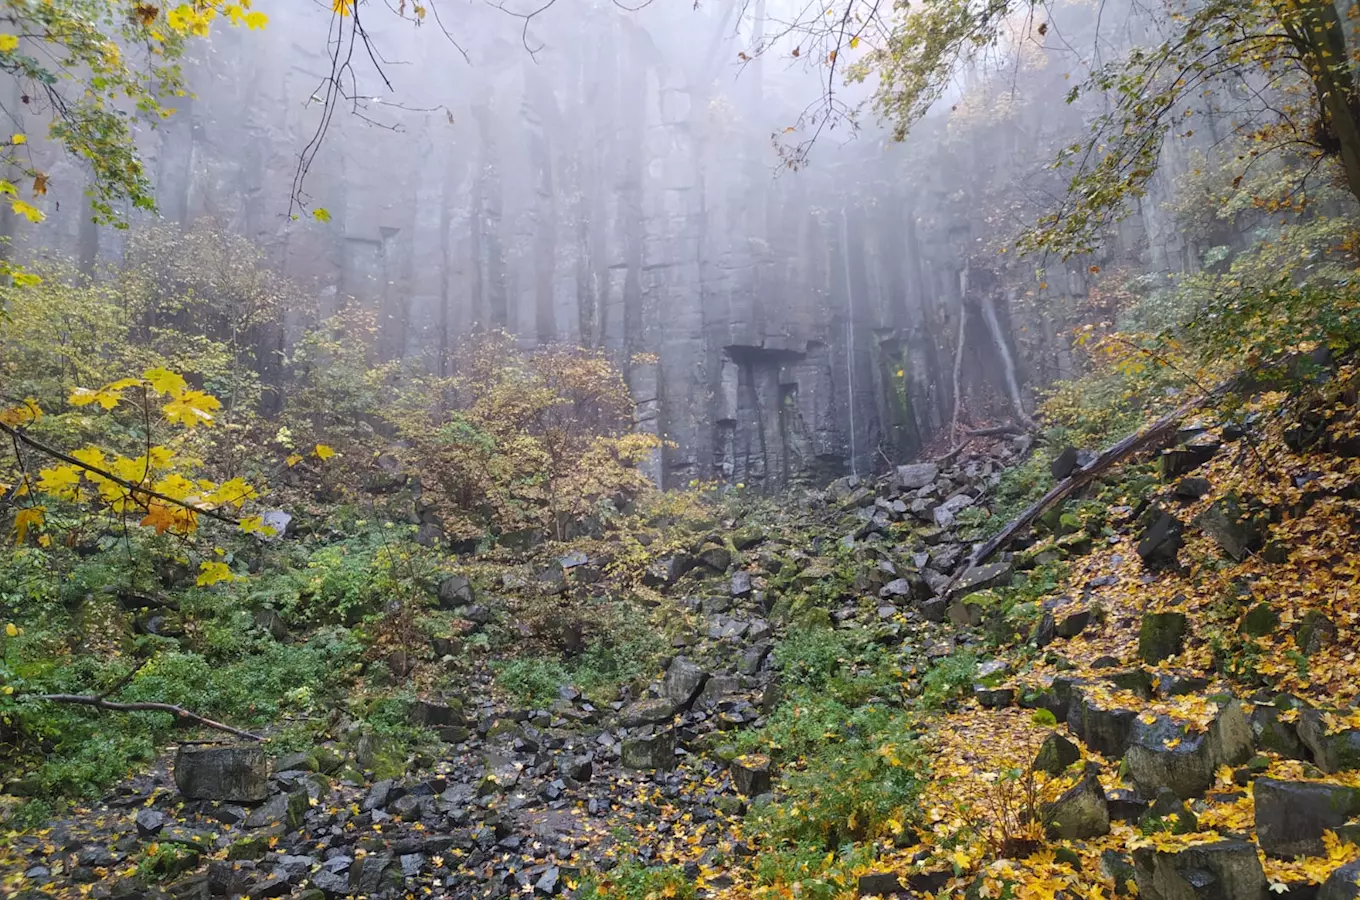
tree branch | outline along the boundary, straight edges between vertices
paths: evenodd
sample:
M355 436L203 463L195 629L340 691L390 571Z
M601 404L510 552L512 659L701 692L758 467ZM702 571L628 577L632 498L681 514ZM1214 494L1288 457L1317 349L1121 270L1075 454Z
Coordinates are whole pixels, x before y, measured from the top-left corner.
M1225 381L1209 392L1200 395L1184 404L1147 427L1124 438L1102 453L1093 461L1059 483L1007 525L1004 529L970 554L956 570L942 592L941 596L948 596L964 573L985 561L1002 548L1017 534L1053 507L1118 463L1140 451L1163 443L1170 438L1179 422L1188 414L1201 406L1229 393L1242 380L1240 375Z
M119 485L132 493L159 500L231 525L240 525L239 520L227 514L178 499L119 477L108 471L84 462L27 435L22 429L0 422L0 431L8 434L14 439L48 456L92 473Z
M59 703L90 706L101 709L118 712L136 712L145 711L170 713L179 721L195 723L211 729L222 731L238 737L258 742L264 742L263 737L205 717L175 705L155 702L139 702L125 703L110 701L101 696L64 694L34 695L38 699Z

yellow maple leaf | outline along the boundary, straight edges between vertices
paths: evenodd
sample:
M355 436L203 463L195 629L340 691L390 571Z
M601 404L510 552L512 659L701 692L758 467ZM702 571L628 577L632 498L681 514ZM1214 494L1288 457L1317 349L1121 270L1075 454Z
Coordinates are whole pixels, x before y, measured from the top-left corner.
M225 7L223 11L235 27L244 23L246 12L239 4L233 4Z
M187 501L197 490L195 483L178 473L172 473L157 481L153 486L155 490L176 500Z
M23 145L27 143L26 135L20 133L16 133L11 136L11 143L14 145Z
M232 581L234 577L227 563L215 561L201 562L199 573L195 583L199 586L209 586L224 581Z
M104 452L96 446L88 446L71 452L71 456L81 462L94 467L103 467L105 460Z
M221 407L220 401L212 395L202 391L190 390L173 399L164 406L163 411L169 422L182 424L187 428L192 428L197 425L211 425L214 421L213 412Z
M5 627L5 632L8 637L13 638L18 636L19 632L17 626L12 623L7 623Z
M56 497L69 500L75 500L78 496L78 489L81 478L79 471L74 466L64 465L40 470L40 476L38 486L42 491Z
M218 505L230 505L238 508L242 506L246 500L256 498L257 491L240 477L235 477L219 485L207 498L209 502Z
M261 30L265 28L268 22L268 16L264 13L256 11L252 11L247 14L245 18L245 24L249 30Z
M173 397L180 397L187 387L187 383L183 377L177 373L162 367L156 367L144 371L143 376L152 389L160 393L169 395Z
M330 446L323 444L317 444L314 451L316 456L322 460L326 460L336 455L336 451Z
M245 517L240 520L239 527L242 532L248 534L255 533L267 537L275 535L277 533L276 529L271 526L264 524L262 517L258 515Z
M20 405L0 411L0 422L12 426L18 426L28 424L36 420L42 416L42 411L34 398L28 398Z
M21 509L16 513L14 526L15 532L15 544L21 544L26 540L29 529L35 527L41 527L45 519L45 506L34 506ZM11 637L16 635L8 630L14 626L10 625L7 630Z
M15 35L6 33L0 35L0 52L9 52L18 48L19 44L19 38Z
M286 465L291 468L303 460L303 456L296 454L290 454L286 459Z
M11 210L17 215L22 216L32 223L37 223L45 220L45 214L36 207L18 198L11 199Z
M104 410L110 410L116 407L122 400L121 390L110 385L97 390L80 387L74 389L68 399L73 406L85 406L97 402Z
M146 514L140 523L144 527L154 527L158 535L173 530L179 530L180 520L175 511L167 504L159 502L152 502L148 507Z
M333 12L340 16L345 17L350 16L353 0L333 0L332 5Z

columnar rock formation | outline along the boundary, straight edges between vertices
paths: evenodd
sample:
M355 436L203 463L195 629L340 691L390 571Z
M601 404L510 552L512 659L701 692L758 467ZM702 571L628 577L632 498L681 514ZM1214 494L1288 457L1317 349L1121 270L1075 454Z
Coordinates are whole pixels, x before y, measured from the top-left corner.
M977 270L980 245L996 229L978 213L976 183L1005 171L1013 156L1004 146L950 145L944 115L924 123L926 135L904 146L887 144L871 130L847 144L842 130L824 133L811 167L781 172L770 142L818 92L816 77L769 58L742 68L736 55L753 37L728 4L655 6L631 15L607 3L545 13L522 42L519 22L492 8L473 6L457 25L468 61L430 23L418 30L394 19L370 23L397 92L389 95L371 73L357 87L376 96L337 116L305 184L310 200L333 214L329 224L285 216L299 151L314 134L321 112L313 94L327 70L325 16L310 8L271 9L272 25L262 34L225 30L189 69L198 94L144 144L164 217L185 223L207 215L261 243L279 267L315 286L324 312L352 300L379 310L384 355L432 359L461 334L480 328L508 328L528 346L559 340L605 348L626 368L642 424L670 440L656 475L670 484L714 476L758 486L872 470L910 458L949 427L956 383L974 420L1013 416L1031 384L1066 372L1065 310L1085 294L1085 264L1049 276L1043 302L1017 306L1010 280ZM20 239L65 243L86 263L119 256L122 236L84 222L81 174L68 163L53 162L50 222Z

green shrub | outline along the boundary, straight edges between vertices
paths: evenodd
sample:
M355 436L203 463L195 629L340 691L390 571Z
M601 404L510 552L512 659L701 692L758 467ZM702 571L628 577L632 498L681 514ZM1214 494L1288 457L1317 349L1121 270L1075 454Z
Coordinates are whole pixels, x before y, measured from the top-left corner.
M559 661L538 657L528 657L504 662L497 666L495 681L497 687L504 691L517 703L527 708L540 708L548 706L557 699L559 687L570 683L570 675Z
M774 849L766 848L755 858L753 869L758 886L772 888L776 896L783 896L786 892L808 900L835 900L853 891L857 885L858 871L872 861L872 848L867 846L846 847L837 853L827 853L824 847L817 844L798 844L790 847Z
M781 756L791 762L781 775L781 800L756 814L759 828L776 838L798 842L811 842L832 848L848 841L899 833L915 816L916 805L923 784L922 771L924 760L914 742L908 738L910 724L905 713L872 703L855 710L845 718L833 722L834 703L815 707L803 707L806 717L794 715L798 728L777 737L789 743ZM817 742L816 728L826 727Z
M954 652L936 662L923 676L921 702L928 708L938 708L963 697L971 688L975 680L978 662L977 655L971 650L961 649Z
M696 887L680 866L664 866L648 867L639 862L630 860L622 863L607 873L591 875L584 882L577 896L585 900L653 900L664 897L668 900L693 900L697 895Z

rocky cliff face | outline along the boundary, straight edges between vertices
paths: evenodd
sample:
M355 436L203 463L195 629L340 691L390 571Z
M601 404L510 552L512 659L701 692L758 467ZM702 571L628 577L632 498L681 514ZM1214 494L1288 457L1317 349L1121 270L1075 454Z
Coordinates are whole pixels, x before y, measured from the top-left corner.
M650 9L633 16L607 6L541 22L546 47L531 56L502 12L476 9L459 27L475 37L468 64L432 27L415 34L395 20L374 26L404 110L384 95L337 116L304 185L310 200L333 213L331 224L285 217L299 151L316 132L322 110L308 99L331 64L314 10L278 10L264 35L225 32L192 68L199 98L145 142L164 217L187 222L207 215L261 243L281 268L315 286L325 311L352 300L379 310L385 355L430 358L467 330L501 326L528 345L561 341L604 347L625 367L639 406L639 422L670 440L654 474L668 484L718 477L754 486L872 471L911 458L950 425L956 385L974 422L1013 414L1031 384L1068 371L1063 312L1085 293L1085 264L1049 276L1044 303L1018 303L1007 279L978 271L974 260L988 225L980 220L969 184L1007 164L1005 147L950 148L941 122L927 123L928 136L903 149L868 134L845 146L834 132L821 138L825 151L805 171L781 173L769 137L797 118L817 82L767 61L739 71L733 61L742 43L730 10ZM82 225L81 173L54 161L51 198L63 201L40 240L62 242L87 263L120 254L120 236Z

